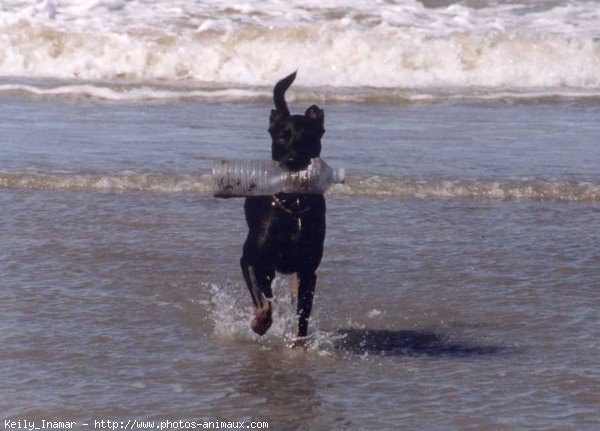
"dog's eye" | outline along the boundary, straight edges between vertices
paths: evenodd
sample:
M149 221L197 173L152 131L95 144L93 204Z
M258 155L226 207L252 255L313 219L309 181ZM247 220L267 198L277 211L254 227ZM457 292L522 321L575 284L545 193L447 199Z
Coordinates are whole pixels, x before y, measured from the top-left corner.
M291 136L291 132L289 131L284 131L279 134L278 133L277 140L280 142L288 142Z

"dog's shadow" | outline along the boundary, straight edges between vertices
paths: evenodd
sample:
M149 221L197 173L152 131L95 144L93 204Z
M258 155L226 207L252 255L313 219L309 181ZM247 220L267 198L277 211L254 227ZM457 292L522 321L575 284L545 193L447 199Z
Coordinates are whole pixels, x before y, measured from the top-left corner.
M348 329L340 329L334 332L337 337L334 345L336 350L358 355L405 356L459 357L466 357L488 355L498 355L507 352L507 348L495 345L481 345L452 340L451 337L431 331L403 330Z

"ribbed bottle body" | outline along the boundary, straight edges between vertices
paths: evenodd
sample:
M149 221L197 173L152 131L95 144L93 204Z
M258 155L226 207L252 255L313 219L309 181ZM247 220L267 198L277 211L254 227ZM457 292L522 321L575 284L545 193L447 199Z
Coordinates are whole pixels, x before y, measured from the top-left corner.
M322 194L332 183L344 181L345 173L343 169L334 170L319 158L312 160L307 169L299 171L286 171L280 167L279 163L271 160L223 160L215 162L212 173L213 193L215 197L237 197L267 195L271 195L282 192L289 193Z

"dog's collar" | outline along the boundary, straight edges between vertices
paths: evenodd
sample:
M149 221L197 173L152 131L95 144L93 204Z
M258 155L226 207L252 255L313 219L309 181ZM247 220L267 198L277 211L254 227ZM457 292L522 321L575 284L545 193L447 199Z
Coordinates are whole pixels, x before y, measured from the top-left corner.
M300 198L296 197L290 206L286 206L283 201L273 194L271 205L279 209L297 221L298 231L300 231L302 227L302 222L301 220L302 216L311 210L310 206L300 209Z

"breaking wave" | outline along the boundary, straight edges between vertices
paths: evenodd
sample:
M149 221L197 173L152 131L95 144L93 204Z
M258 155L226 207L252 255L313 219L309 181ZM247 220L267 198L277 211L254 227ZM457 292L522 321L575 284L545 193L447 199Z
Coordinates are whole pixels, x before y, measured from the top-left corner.
M595 2L561 0L544 2L478 2L480 8L449 2L441 7L428 7L419 1L388 2L374 7L371 3L330 0L318 3L295 0L288 2L269 1L236 5L220 0L201 2L181 1L129 2L122 0L43 0L0 6L0 78L0 93L13 92L51 96L80 96L114 100L139 100L171 98L240 99L269 97L271 85L285 74L299 68L297 98L320 96L327 100L413 100L462 96L480 97L600 97L600 9Z
M76 191L89 192L141 192L164 193L188 193L209 194L212 190L209 174L202 176L146 173L92 174L84 174L0 173L0 188L7 189L46 190L70 192Z
M416 179L374 176L369 178L349 177L345 184L335 185L327 192L329 196L435 199L552 201L585 202L600 202L600 182L555 181L535 179L482 180L470 179L454 180L432 179ZM137 192L162 193L189 193L210 196L212 192L211 178L209 174L195 175L186 175L151 173L85 174L0 173L0 189L45 190L64 192Z

